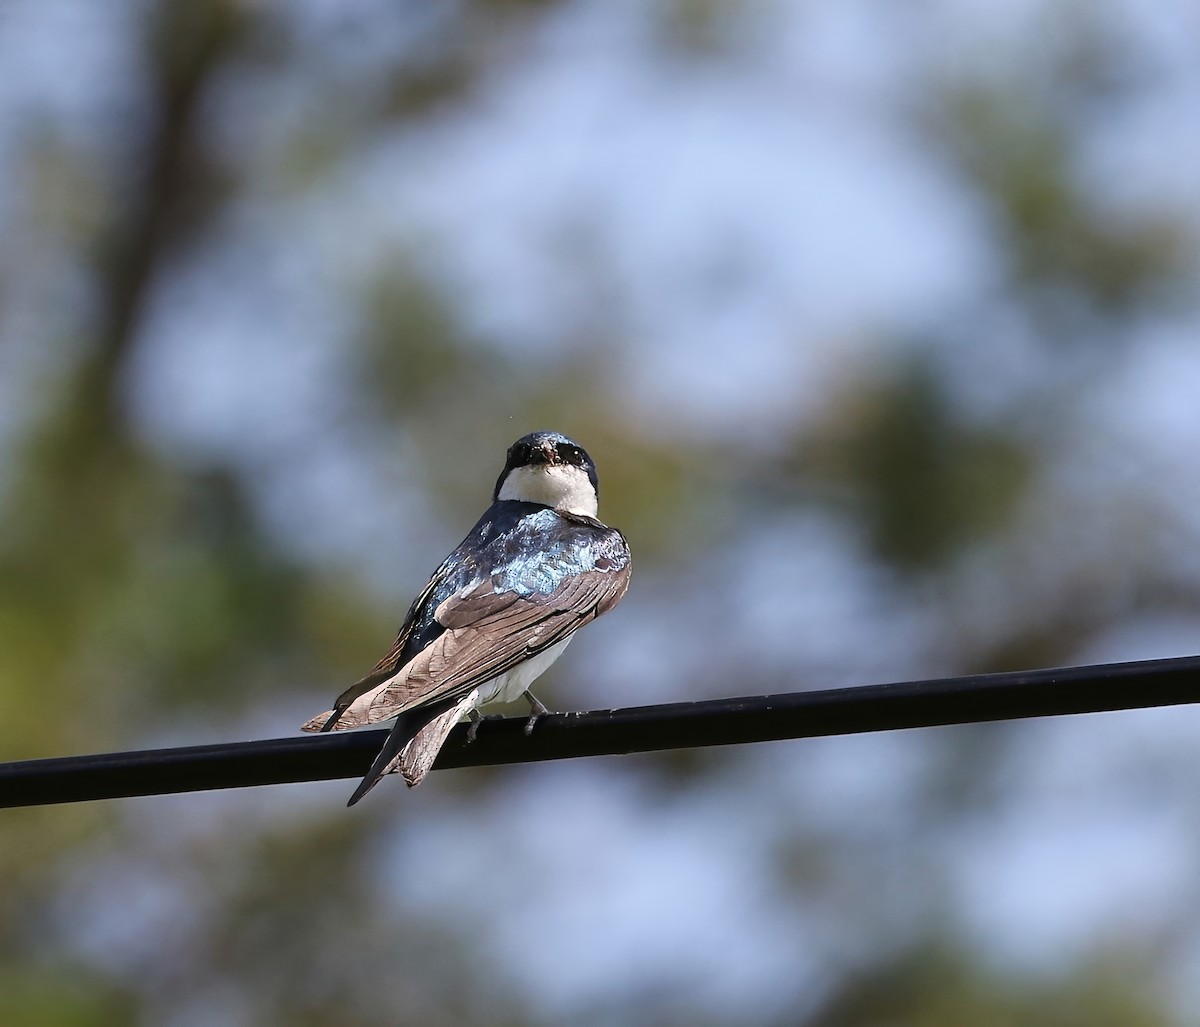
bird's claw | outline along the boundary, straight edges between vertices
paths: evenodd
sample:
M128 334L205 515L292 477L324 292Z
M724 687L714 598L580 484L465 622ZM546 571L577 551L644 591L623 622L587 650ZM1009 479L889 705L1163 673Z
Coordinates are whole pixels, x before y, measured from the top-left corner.
M499 714L482 715L476 710L472 710L468 715L471 721L467 733L466 738L468 743L475 742L479 726L484 722L490 720L499 720L504 718Z
M539 700L530 691L526 690L523 694L524 698L529 702L531 709L531 713L524 727L524 734L527 736L531 735L534 727L538 719L542 716L552 712Z

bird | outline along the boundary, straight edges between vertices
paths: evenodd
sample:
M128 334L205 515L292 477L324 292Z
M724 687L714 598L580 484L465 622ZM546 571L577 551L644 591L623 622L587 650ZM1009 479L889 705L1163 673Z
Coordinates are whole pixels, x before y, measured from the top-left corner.
M469 740L473 740L481 719L478 707L525 698L532 710L524 731L529 735L539 717L549 711L528 688L558 658L580 627L613 608L627 592L632 560L624 534L598 520L598 478L595 463L584 449L562 433L536 430L519 438L510 446L492 495L492 503L461 543L442 561L411 604L390 650L368 674L340 694L332 708L306 722L301 729L312 733L351 729L397 718L375 761L347 803L352 807L386 775L398 771L411 788L424 780L455 723L470 718Z

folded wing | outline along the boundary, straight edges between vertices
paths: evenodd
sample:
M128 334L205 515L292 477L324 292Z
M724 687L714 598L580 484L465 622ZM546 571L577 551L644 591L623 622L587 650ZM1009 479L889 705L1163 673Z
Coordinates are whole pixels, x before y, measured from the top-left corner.
M367 722L381 721L432 698L469 690L494 678L570 636L578 628L615 605L628 587L628 566L611 572L595 569L570 577L551 593L522 596L509 592L494 593L488 581L449 598L437 609L436 618L448 629L371 699Z

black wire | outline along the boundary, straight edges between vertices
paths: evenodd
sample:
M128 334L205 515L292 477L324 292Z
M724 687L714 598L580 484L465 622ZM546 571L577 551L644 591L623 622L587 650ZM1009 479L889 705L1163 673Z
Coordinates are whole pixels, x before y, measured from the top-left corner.
M935 680L543 716L529 737L524 734L525 717L484 722L474 743L466 743L466 725L458 725L439 756L435 769L514 763L1025 718L1110 711L1200 702L1200 657L972 676ZM388 732L375 730L191 747L58 758L0 764L0 808L294 782L360 777L366 772Z

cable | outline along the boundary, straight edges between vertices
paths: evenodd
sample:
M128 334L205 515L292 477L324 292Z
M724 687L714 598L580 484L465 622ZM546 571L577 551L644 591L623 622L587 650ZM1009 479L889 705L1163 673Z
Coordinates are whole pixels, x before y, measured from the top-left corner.
M457 726L438 758L435 769L515 763L1026 718L1111 711L1200 702L1200 656L1150 661L984 675L543 716L529 737L523 733L524 717L485 722L474 743L466 743L466 725ZM26 761L0 764L0 808L353 777L364 774L382 745L386 730L358 732Z

